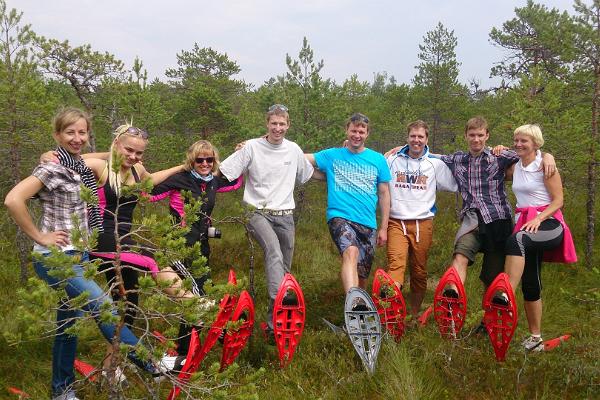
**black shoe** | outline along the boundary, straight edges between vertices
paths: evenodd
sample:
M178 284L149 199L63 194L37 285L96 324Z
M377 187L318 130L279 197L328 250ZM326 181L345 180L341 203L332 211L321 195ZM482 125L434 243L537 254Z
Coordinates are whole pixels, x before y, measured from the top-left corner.
M352 311L355 312L364 312L369 311L368 307L367 306L362 299L357 299L356 303L352 306Z
M442 296L445 297L449 298L453 298L457 299L459 296L458 292L454 289L450 288L443 290Z
M282 305L287 306L297 306L298 304L298 300L296 295L295 292L289 291L288 290L282 300Z
M186 356L182 355L180 355L176 357L173 369L171 371L174 373L178 373L181 371L184 366L186 362Z
M502 306L508 306L509 304L509 302L508 297L506 293L498 293L492 298L491 302L494 304Z
M261 327L267 345L274 346L276 345L276 343L273 329L269 327L267 323L263 322L262 324L261 322Z
M476 335L480 335L487 334L487 330L486 329L485 324L482 320L479 325L475 328L474 333Z

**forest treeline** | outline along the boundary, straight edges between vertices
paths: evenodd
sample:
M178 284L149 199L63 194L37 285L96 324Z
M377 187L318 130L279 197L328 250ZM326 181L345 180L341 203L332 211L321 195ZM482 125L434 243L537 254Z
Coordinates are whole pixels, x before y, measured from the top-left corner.
M174 55L177 67L166 70L164 79L149 80L142 60L137 59L128 67L108 51L37 35L34 27L24 24L21 11L7 8L5 0L0 0L0 130L1 143L0 193L3 198L9 188L30 172L40 153L53 146L50 134L52 116L61 106L72 105L85 109L93 115L92 149L107 150L114 127L131 120L151 133L151 144L146 163L154 169L181 161L184 149L198 138L209 139L227 155L238 141L264 132L264 112L273 103L282 103L289 107L292 122L288 136L308 152L339 144L343 137L343 120L354 111L370 116L372 132L367 145L381 151L404 141L406 123L416 119L426 120L431 127L429 143L435 153L465 148L463 137L464 123L473 115L483 115L491 123L491 143L511 145L513 129L528 122L541 125L546 141L545 150L554 154L561 169L567 196L572 196L581 207L567 212L581 214L580 235L586 241L578 243L578 249L589 268L599 256L594 251L598 156L598 114L600 107L600 0L591 2L575 1L570 11L559 11L531 1L516 10L514 17L497 27L490 27L489 43L504 50L505 57L490 66L490 74L501 83L495 87L483 87L477 80L458 82L461 65L470 61L457 59L456 50L459 40L452 29L440 22L424 36L420 45L414 78L408 83L397 83L392 71L375 72L371 81L361 81L355 74L340 83L326 77L322 71L325 63L306 39L282 58L288 72L255 86L236 78L243 74L238 63L227 56L226 49L213 49L197 44ZM12 242L16 236L24 275L30 246L9 221L3 218L3 239Z

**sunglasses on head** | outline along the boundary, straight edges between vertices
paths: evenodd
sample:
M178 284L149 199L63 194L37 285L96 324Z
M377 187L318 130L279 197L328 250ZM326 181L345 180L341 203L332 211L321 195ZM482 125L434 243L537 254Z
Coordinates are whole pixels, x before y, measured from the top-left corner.
M364 115L359 113L355 113L350 117L350 121L354 123L355 122L361 122L367 124L369 123L369 119L368 117Z
M270 106L268 110L268 112L271 112L276 110L280 110L284 112L288 112L288 108L284 105L280 104L275 104L271 106Z
M146 140L149 136L147 132L143 130L136 127L130 126L125 131L120 133L119 136L123 134L128 134L128 135L141 137L141 138Z
M208 163L213 163L215 159L214 157L198 157L194 159L197 164L201 164L205 162L205 161Z

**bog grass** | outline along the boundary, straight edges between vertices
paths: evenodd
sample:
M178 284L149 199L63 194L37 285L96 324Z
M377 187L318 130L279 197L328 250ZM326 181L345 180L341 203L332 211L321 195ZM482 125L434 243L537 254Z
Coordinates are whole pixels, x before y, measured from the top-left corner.
M409 328L399 344L385 337L380 353L375 374L370 377L364 370L348 339L332 332L322 323L322 317L340 325L343 320L343 291L338 277L340 264L339 255L329 236L325 220L325 186L319 183L309 183L297 226L293 271L303 289L307 306L306 329L292 364L284 370L278 368L275 348L265 344L257 327L249 345L238 359L241 375L264 366L265 371L258 383L256 397L260 399L474 399L585 399L600 398L600 272L585 270L581 265L544 264L542 275L544 308L543 325L544 338L548 339L568 333L573 337L553 351L539 354L526 354L518 346L527 333L521 293L517 292L519 307L519 324L505 362L497 363L487 336L477 336L472 331L481 318L482 286L478 279L480 260L470 269L466 287L468 302L467 322L457 340L452 341L441 338L432 319L425 328ZM12 346L0 338L0 398L11 398L5 387L18 386L36 399L48 398L51 360L51 339L43 339ZM454 195L442 195L438 204L439 212L435 220L434 242L429 261L430 280L424 307L431 304L436 283L450 260L456 225ZM211 268L213 280L225 281L229 268L233 267L240 277L248 277L249 251L242 227L236 224L222 224L223 239L212 240ZM4 324L10 324L16 303L14 291L19 282L14 253L7 247L0 253L0 303ZM257 245L254 251L257 324L264 320L267 301L261 252ZM80 358L91 360L100 360L105 346L92 324L80 339ZM583 249L583 213L577 195L567 196L566 217L573 229L578 249ZM240 193L219 195L214 221L239 212ZM107 396L93 385L82 392L86 399L101 399ZM385 250L378 249L374 267L385 266ZM218 344L204 365L218 361ZM142 392L134 387L130 396L144 399Z

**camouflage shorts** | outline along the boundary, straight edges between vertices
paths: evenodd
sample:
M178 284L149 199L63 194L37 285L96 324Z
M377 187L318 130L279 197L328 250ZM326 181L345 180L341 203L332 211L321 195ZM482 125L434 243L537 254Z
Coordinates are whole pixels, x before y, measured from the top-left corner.
M369 275L374 257L376 240L376 230L365 226L342 218L336 217L328 221L328 225L330 234L341 255L348 247L353 246L357 247L359 251L358 268L358 276L362 279L367 279Z

